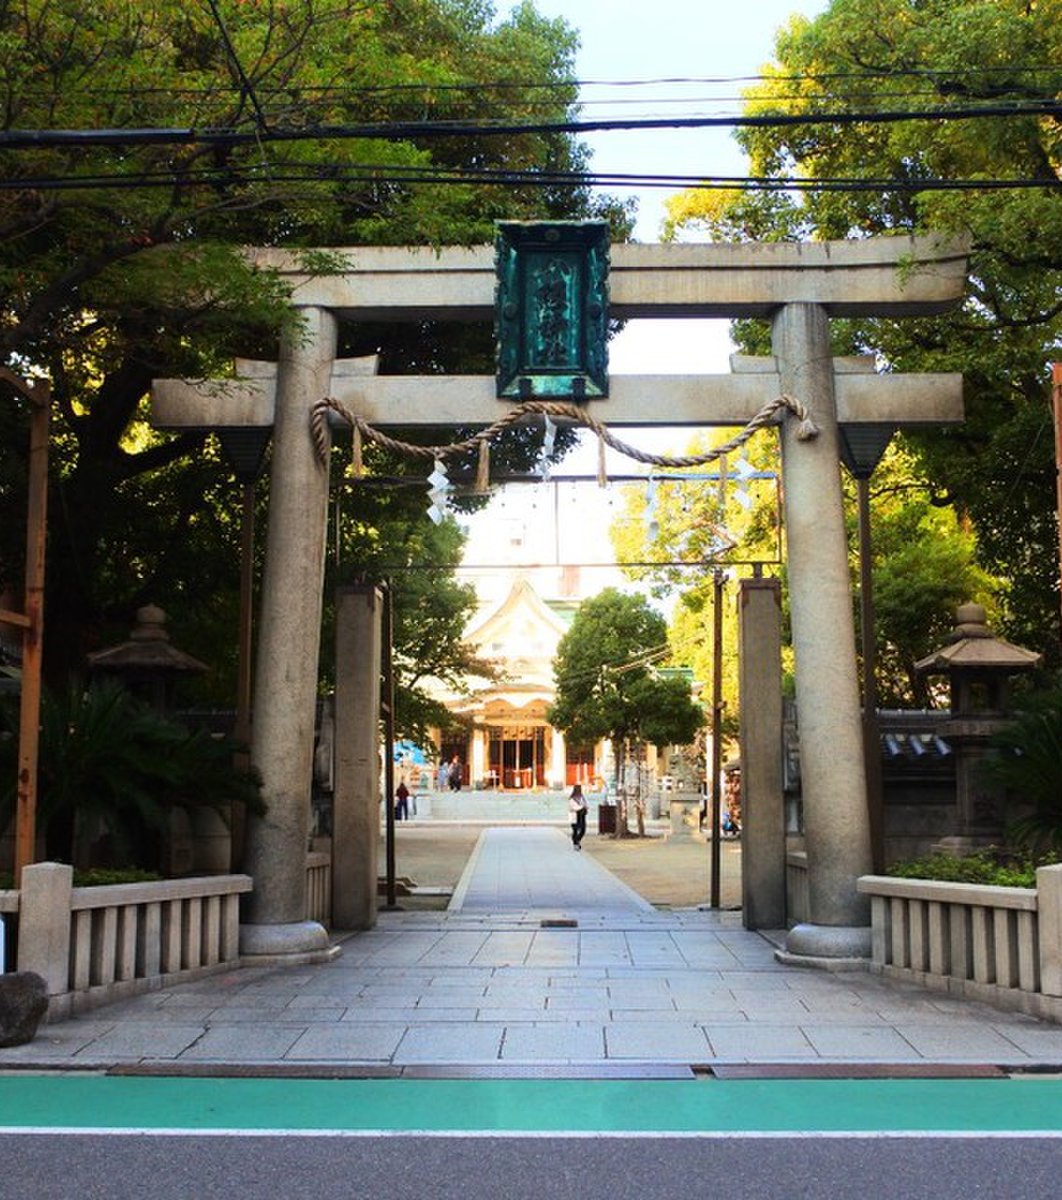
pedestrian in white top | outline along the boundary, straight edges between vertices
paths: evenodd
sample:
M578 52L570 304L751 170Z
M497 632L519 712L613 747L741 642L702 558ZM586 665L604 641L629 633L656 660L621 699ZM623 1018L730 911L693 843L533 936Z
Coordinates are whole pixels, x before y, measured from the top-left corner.
M572 838L574 850L581 850L581 843L586 831L586 826L588 805L580 784L575 784L569 798L569 811L571 820Z

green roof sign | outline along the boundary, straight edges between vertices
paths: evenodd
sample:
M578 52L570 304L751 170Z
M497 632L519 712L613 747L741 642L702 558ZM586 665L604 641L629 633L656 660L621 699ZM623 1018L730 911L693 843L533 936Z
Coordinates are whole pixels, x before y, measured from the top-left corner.
M608 395L607 348L609 229L606 221L571 222L500 222L496 239L496 301L497 393L500 398L533 399L580 399Z

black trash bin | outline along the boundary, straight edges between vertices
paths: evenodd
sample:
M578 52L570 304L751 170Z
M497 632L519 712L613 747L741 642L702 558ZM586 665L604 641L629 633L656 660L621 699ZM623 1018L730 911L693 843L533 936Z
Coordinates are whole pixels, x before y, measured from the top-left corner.
M617 805L609 803L601 803L598 807L598 834L610 834L615 833L617 820L616 813Z

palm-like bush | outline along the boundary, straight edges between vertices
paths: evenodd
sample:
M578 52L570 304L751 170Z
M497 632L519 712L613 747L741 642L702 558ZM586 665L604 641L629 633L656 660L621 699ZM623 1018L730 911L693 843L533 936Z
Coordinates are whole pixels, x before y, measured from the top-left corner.
M74 862L79 830L92 830L108 840L112 864L157 869L163 840L173 811L210 807L224 815L233 801L245 803L251 811L263 811L258 777L233 767L234 743L228 738L217 739L204 730L191 730L141 703L115 682L101 682L83 689L72 687L61 702L46 693L42 701L38 780L38 827L44 832L48 856ZM15 792L17 705L8 705L0 716L0 829L11 819Z
M1062 850L1062 688L1028 698L1012 724L993 737L991 754L984 765L991 779L1006 790L1008 801L1008 842L1036 853Z

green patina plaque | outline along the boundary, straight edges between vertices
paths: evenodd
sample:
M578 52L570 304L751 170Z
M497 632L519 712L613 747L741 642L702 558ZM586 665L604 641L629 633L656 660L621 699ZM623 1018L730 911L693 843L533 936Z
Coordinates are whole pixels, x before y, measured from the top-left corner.
M609 229L606 222L499 222L496 240L496 305L497 395L502 398L581 399L608 395L607 348Z

